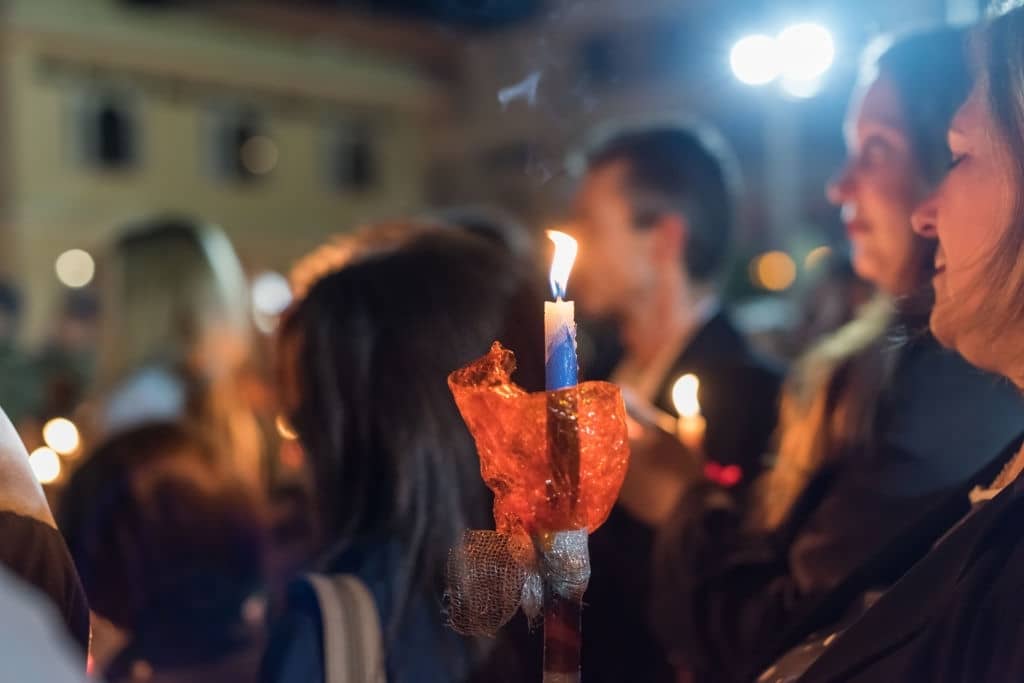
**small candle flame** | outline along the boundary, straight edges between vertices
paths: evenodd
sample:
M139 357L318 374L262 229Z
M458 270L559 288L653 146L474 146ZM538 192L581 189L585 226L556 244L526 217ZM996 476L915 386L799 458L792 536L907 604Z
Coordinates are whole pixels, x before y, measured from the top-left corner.
M688 418L700 416L701 410L698 395L700 381L694 374L686 374L679 378L672 387L672 399L677 412L680 417Z
M578 252L578 243L574 238L562 232L554 230L547 230L547 236L556 245L550 273L550 280L553 296L557 299L564 298L566 293L568 279Z

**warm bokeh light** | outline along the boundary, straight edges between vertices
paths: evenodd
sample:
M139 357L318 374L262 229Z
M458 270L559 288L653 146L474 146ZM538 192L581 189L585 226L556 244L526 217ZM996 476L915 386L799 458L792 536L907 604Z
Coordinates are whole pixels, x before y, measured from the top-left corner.
M283 439L291 441L296 440L298 437L287 420L283 415L278 415L275 420L275 424L277 432Z
M58 279L66 286L72 288L81 288L87 286L92 280L95 274L95 263L93 257L87 252L81 249L72 249L60 254L55 263L55 269Z
M569 277L578 252L578 244L576 240L567 234L556 230L547 230L547 236L555 245L555 249L550 274L550 279L553 295L557 298L564 298Z
M797 270L794 260L786 252L772 251L758 257L751 263L751 276L755 285L770 291L783 291L789 288L796 280Z
M778 77L780 68L778 47L774 38L759 34L745 37L739 40L733 47L730 54L730 64L733 72L737 79L748 85L764 85L773 81Z
M75 424L66 418L54 418L47 422L43 428L43 439L47 446L54 451L62 455L70 455L76 452L80 445L80 434Z
M61 465L60 458L56 452L50 448L45 446L37 449L29 456L29 464L35 476L40 483L45 484L49 484L55 481L60 477L61 469Z
M694 374L687 374L680 377L674 384L672 390L672 399L675 408L680 417L688 418L699 416L701 412L698 396L700 381Z
M246 170L255 175L264 175L271 172L276 166L279 158L278 147L273 140L266 136L258 135L250 138L243 144L240 150L241 161Z
M822 245L811 250L807 255L804 262L805 268L809 270L824 265L831 256L832 252L832 248L826 245Z
M825 27L812 23L801 23L788 27L780 32L776 40L780 70L784 78L792 82L808 82L820 78L832 65L835 55L835 45L831 34Z

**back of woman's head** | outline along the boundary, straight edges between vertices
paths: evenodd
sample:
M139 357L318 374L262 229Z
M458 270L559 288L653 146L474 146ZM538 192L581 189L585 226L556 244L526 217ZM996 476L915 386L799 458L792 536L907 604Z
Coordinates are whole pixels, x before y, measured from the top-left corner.
M113 245L104 262L100 382L106 390L143 365L156 363L184 367L199 363L207 365L238 356L237 346L245 344L248 328L246 289L242 268L226 235L217 227L187 217L161 216L129 226ZM215 344L218 359L201 357Z
M349 261L317 281L285 317L278 346L281 378L290 418L306 450L314 478L317 505L329 542L342 543L364 538L401 541L407 575L428 591L439 577L448 550L465 527L486 525L489 497L481 481L473 444L449 393L445 379L450 372L486 353L492 341L500 340L519 354L521 382L536 389L543 379L541 304L533 289L532 268L484 239L457 231L409 225L397 232L392 224L388 245L370 231L368 251L351 244Z
M250 492L223 467L224 460L200 434L175 424L155 423L121 433L98 447L72 476L60 509L61 524L93 610L119 627L132 631L154 626L170 629L177 625L198 629L237 622L243 600L260 586L263 536L260 511Z
M946 136L950 122L971 88L972 80L968 59L965 28L940 27L883 39L867 52L861 81L869 81L883 75L893 83L900 97L906 127L922 179L930 186L937 184L948 168L950 157Z

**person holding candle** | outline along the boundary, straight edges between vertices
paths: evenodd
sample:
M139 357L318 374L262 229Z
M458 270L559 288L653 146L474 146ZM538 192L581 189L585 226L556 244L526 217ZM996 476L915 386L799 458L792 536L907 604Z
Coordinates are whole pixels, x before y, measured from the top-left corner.
M587 318L612 320L625 348L610 377L640 410L648 403L673 416L672 387L679 376L690 372L700 378L700 406L707 425L702 448L709 460L741 470L740 489L760 471L775 423L780 372L754 354L719 302L719 280L729 255L734 208L734 182L724 145L709 131L668 125L620 130L599 141L584 153L585 172L574 200L571 231L579 241L579 254L573 275L574 297ZM584 669L592 680L629 681L665 680L672 673L650 630L646 614L654 530L671 510L687 477L653 460L640 443L633 446L629 471L617 505L606 524L591 537L592 576L583 617ZM606 379L587 371L587 357L581 359L587 379Z
M847 124L850 161L829 189L829 197L842 206L853 246L854 269L878 288L878 298L854 321L812 350L799 364L784 392L778 456L774 469L758 482L755 503L747 510L736 509L714 491L691 490L658 541L657 601L651 605L658 632L678 664L701 681L742 681L763 662L797 644L816 655L829 636L865 609L866 603L905 572L951 526L967 506L967 491L1008 458L1024 430L1024 403L1012 388L966 364L922 331L930 308L933 246L911 232L910 215L915 203L942 178L950 159L944 131L970 85L961 29L936 29L885 42L884 50L869 52ZM833 610L824 620L803 616L821 600Z
M496 339L515 351L518 363L517 382L532 391L544 388L542 293L534 288L534 265L487 239L445 226L400 221L377 226L334 243L331 267L323 268L327 253L318 254L316 268L298 268L313 277L294 283L302 296L283 317L277 351L282 396L288 418L306 452L322 536L321 572L355 575L367 586L379 613L387 682L392 683L447 683L455 681L523 681L540 671L540 641L529 642L524 623L510 624L495 643L461 637L447 627L441 608L447 555L466 529L492 528L491 496L482 479L474 445L445 382L450 372L485 354ZM267 683L315 683L325 680L322 611L308 582L298 582L290 592L288 609L273 628L261 679Z

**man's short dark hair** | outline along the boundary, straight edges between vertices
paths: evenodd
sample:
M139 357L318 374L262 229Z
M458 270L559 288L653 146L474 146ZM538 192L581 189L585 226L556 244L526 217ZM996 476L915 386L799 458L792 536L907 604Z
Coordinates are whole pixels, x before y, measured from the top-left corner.
M668 213L680 214L687 222L689 233L686 249L685 266L690 277L698 281L709 281L721 273L727 261L734 217L732 172L723 144L709 131L667 125L640 129L624 130L605 138L586 153L586 170L594 170L612 163L623 162L627 165L626 190L632 204L635 225L640 228L650 227L661 217Z

